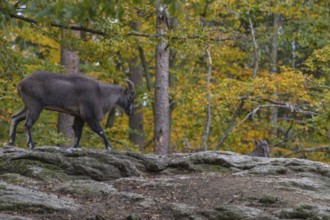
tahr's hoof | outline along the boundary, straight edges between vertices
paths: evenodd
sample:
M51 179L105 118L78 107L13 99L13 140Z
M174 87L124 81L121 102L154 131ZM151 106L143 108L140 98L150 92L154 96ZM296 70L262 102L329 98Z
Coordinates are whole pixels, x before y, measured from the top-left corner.
M110 151L114 149L110 146L108 146L105 148L105 150L109 150Z
M65 152L68 154L72 154L74 150L74 148L68 148L68 150L67 148Z
M33 150L35 147L35 145L31 143L28 144L29 149Z

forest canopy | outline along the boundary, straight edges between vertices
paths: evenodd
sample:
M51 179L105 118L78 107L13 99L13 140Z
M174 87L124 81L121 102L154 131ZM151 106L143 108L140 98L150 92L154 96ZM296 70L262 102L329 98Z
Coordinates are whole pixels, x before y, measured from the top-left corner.
M136 118L127 118L119 108L111 112L102 123L107 136L117 150L128 150L157 153L157 109L160 98L164 97L169 113L165 118L169 125L169 152L192 152L202 150L229 150L244 154L252 150L254 139L266 139L270 145L272 157L298 157L330 162L330 2L323 0L306 0L267 1L255 0L240 1L230 0L156 0L129 0L125 1L111 0L2 0L0 7L0 142L7 143L11 116L23 106L16 88L18 82L35 71L50 71L65 74L72 73L62 62L64 49L75 52L79 58L79 73L101 81L124 85L124 79L129 78L135 82L137 91ZM57 132L58 113L44 111L33 128L33 134L37 145L58 145L71 143L62 133ZM85 147L104 147L98 136L86 127L81 145ZM165 88L158 79L159 66L168 66ZM24 125L18 127L17 146L25 146ZM167 52L167 60L161 60L159 52ZM156 92L161 86L166 92Z

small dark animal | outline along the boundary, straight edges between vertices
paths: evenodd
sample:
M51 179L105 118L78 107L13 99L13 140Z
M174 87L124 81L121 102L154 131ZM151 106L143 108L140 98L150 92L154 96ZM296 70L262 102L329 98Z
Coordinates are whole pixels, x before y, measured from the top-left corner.
M269 146L266 140L262 140L256 139L258 140L254 140L255 146L254 150L251 152L247 154L247 155L255 157L270 157L269 154L270 151Z
M134 110L135 89L133 81L125 80L128 84L127 88L117 85L100 82L83 76L75 75L66 75L47 72L35 72L30 76L21 81L18 85L18 91L25 105L23 109L11 117L10 139L9 144L14 146L17 125L25 119L25 126L27 137L27 144L32 150L35 146L31 134L31 128L38 118L43 109L66 113L74 116L74 122L73 126L75 137L74 148L79 147L83 127L85 123L96 133L103 139L106 149L113 149L110 143L107 139L99 123L109 111L116 105L124 109L127 114L131 115Z

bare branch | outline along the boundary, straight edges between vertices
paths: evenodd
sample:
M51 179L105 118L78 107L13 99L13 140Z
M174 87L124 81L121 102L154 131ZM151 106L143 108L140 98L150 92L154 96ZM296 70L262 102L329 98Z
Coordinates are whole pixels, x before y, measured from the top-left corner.
M106 36L110 34L105 32L92 29L82 26L73 25L69 25L59 24L51 21L50 26L59 28L72 30L85 32L102 36ZM194 39L198 39L202 38L202 37L198 35L194 35L182 37L178 37L174 36L170 38L168 34L148 34L136 32L130 32L125 35L127 36L137 36L142 37L153 38L166 37L171 39L172 40L179 40ZM27 22L33 24L38 25L38 21L27 17L15 14L10 14L10 17L16 19ZM206 40L213 41L220 41L231 40L231 38L225 37L218 37L214 38L210 38Z
M276 147L285 145L285 143L292 139L294 139L299 135L305 132L303 132L302 130L302 132L298 132L293 135L286 138L275 144L273 144L273 147Z
M138 49L140 58L144 71L144 75L146 79L146 83L148 91L151 91L152 85L151 81L151 77L149 71L148 63L147 63L145 54L143 48L140 46L138 46Z
M206 45L205 51L208 59L207 68L208 68L207 81L207 91L208 89L207 98L207 121L205 129L204 137L204 141L203 146L204 144L204 150L207 150L208 146L208 140L210 131L211 119L211 97L210 84L212 69L212 58L209 50Z
M198 39L203 38L197 34L193 35L181 37L173 36L170 37L166 34L147 34L136 32L130 32L125 35L127 36L136 36L150 38L154 38L167 37L171 39L172 40L179 40L194 39ZM214 38L210 38L206 40L213 41L220 41L233 40L232 38L226 37L218 37Z
M288 154L283 157L289 157L295 154L303 153L307 153L322 152L326 152L330 154L330 146L321 146L323 147L313 148L307 148L295 150Z
M245 99L242 99L239 106L237 108L233 116L228 125L228 127L223 134L220 140L217 145L216 144L215 150L219 150L222 145L224 142L229 133L237 126L234 125L237 118L240 114L241 111L244 105L245 101Z
M300 120L295 118L283 117L278 118L279 122L280 120L285 121L295 121L295 122L300 124L307 125L307 126L312 128L316 130L317 130L321 129L317 127L312 125L309 123L305 121Z
M258 44L256 39L255 30L253 26L252 20L251 20L250 16L248 16L251 32L253 42L254 46L254 64L253 75L253 79L256 78L258 70L258 64L259 66L258 59L259 49Z
M301 113L299 114L314 116L318 115L318 113L310 111L307 111L300 108L302 105L296 104L292 104L288 102L280 101L276 101L266 98L261 98L260 100L268 102L273 104L276 105L271 107L280 107L289 109L292 112Z
M292 112L296 112L301 114L305 114L313 116L317 115L317 113L309 111L305 111L298 108L299 107L294 106L294 109L291 104L285 103L282 104L266 104L257 106L256 108L246 115L242 121L238 123L235 127L237 127L239 126L247 120L251 115L255 115L261 108L271 108L276 107L289 109ZM275 103L280 103L278 102L272 102Z
M60 28L67 29L71 30L80 31L86 32L99 35L106 36L107 34L107 33L100 31L88 28L82 26L70 25L65 25L52 22L51 21L50 26ZM37 25L38 23L36 20L23 16L15 14L10 14L10 17L13 18L17 19Z
M130 32L125 36L137 36L151 38L158 38L166 35L164 34L147 34L136 32Z

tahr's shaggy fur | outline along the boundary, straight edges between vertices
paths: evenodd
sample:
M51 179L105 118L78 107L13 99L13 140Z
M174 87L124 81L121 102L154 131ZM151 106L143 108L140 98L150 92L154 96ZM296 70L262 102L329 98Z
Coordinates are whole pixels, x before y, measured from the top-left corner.
M31 128L39 116L43 109L66 113L74 116L74 122L73 127L75 135L75 140L74 147L79 147L79 143L81 136L83 127L85 123L96 133L103 139L106 149L113 149L110 143L107 139L99 123L109 111L116 105L124 109L127 114L131 115L134 110L135 89L133 81L125 80L128 84L127 88L117 85L100 82L80 75L66 75L48 72L35 72L30 76L22 80L18 85L18 91L24 103L24 108L14 115L12 117L10 133L10 140L9 144L14 145L17 125L25 119L25 127L27 135L27 143L30 148L34 148L35 146L32 140L31 133Z

